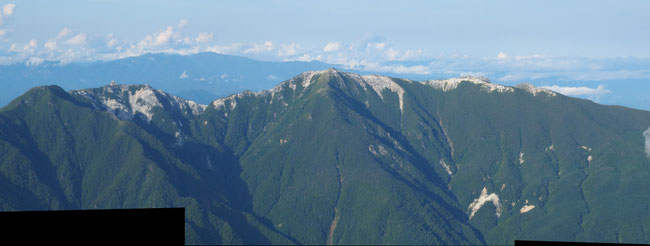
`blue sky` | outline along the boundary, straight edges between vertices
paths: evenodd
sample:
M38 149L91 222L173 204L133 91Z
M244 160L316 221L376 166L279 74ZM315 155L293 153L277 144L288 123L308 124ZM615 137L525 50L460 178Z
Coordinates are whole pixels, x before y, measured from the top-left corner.
M15 1L0 0L0 64L24 63L35 67L45 60L71 62L116 59L151 52L164 52L186 54L209 51L271 61L316 60L351 68L381 73L386 72L435 78L468 75L483 75L498 83L511 84L526 82L605 103L629 105L649 109L650 104L642 94L631 99L622 93L638 93L639 87L650 92L650 1L384 1L380 0L346 1L276 1L244 0L237 1L215 0L174 1L164 0L130 0L49 1L45 0Z

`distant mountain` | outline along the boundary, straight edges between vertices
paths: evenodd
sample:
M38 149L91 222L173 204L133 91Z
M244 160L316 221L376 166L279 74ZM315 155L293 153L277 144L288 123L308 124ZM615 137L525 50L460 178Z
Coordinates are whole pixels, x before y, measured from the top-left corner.
M29 66L22 64L4 65L0 67L0 84L2 88L0 92L0 106L4 106L12 99L20 95L25 91L36 86L55 84L67 89L79 89L103 86L114 80L121 83L147 84L166 91L175 95L206 104L217 98L246 90L261 90L271 88L278 83L305 71L327 69L330 65L319 62L264 62L241 57L225 55L209 52L186 56L173 54L159 53L108 61L62 64L58 62L45 62L37 66Z
M650 243L650 160L646 154L650 112L615 106L605 106L524 84L512 87L490 83L486 78L471 77L442 80L414 81L375 75L359 75L331 69L303 73L266 91L238 93L201 105L144 85L112 85L66 92L57 86L35 87L0 110L0 209L9 210L159 207L186 207L186 243L195 244L512 244L515 239L639 243Z

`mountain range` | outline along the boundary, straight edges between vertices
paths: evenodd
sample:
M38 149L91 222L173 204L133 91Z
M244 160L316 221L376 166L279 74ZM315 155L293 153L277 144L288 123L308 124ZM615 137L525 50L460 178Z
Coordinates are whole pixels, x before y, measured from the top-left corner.
M146 83L172 94L205 104L209 104L212 100L248 89L257 91L271 88L278 83L304 71L326 69L331 66L320 62L301 62L297 61L283 62L270 62L254 60L242 57L219 54L211 52L189 55L183 55L159 53L106 61L64 63L57 61L46 61L35 66L21 63L6 65L0 65L0 83L4 87L0 92L0 106L5 106L12 99L20 95L32 87L46 85L55 84L68 90L99 87L113 80L123 83Z
M650 243L650 112L617 106L600 105L588 100L572 98L527 84L502 86L480 77L417 81L374 75L362 75L332 69L305 72L262 92L244 91L203 104L178 97L147 85L110 84L102 87L67 91L58 86L35 86L0 110L0 210L32 210L165 207L186 207L186 244L511 244L517 239L528 240Z
M146 84L174 95L203 104L208 104L216 99L248 90L257 92L272 88L279 83L305 71L326 69L330 67L345 68L340 70L363 75L371 75L378 72L382 75L420 81L436 78L451 78L468 74L488 76L505 85L512 86L524 82L566 93L579 98L589 99L607 105L618 105L650 111L650 99L644 94L650 87L648 81L642 78L618 78L600 74L596 72L587 72L577 80L552 74L535 76L531 78L512 76L507 68L479 68L467 67L450 68L442 61L398 62L390 62L381 67L369 68L361 68L350 65L328 64L318 61L261 61L243 57L207 52L202 53L182 55L167 53L152 53L112 60L103 60L82 62L48 61L37 63L28 63L0 64L0 107L6 106L9 102L32 87L55 84L67 90L101 87L113 80L123 84ZM435 66L440 68L424 72L417 72L394 68L419 67Z

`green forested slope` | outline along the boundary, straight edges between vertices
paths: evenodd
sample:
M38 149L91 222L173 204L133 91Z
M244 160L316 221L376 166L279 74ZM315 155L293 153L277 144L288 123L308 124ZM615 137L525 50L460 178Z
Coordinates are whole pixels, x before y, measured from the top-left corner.
M511 244L516 239L650 243L650 161L645 157L643 132L650 126L650 112L600 105L527 86L503 87L476 78L418 82L378 76L363 76L331 70L305 73L262 93L247 92L220 99L207 106L197 105L146 86L111 85L101 88L66 92L55 86L34 88L0 110L0 206L5 210L159 207L187 207L187 243L262 244Z

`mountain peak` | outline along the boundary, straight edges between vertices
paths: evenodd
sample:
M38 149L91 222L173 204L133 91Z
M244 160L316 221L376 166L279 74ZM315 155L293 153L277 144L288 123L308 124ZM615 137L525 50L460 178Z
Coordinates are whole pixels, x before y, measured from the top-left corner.
M283 90L290 89L295 91L299 97L305 92L307 88L316 83L317 79L324 75L328 76L326 81L334 81L330 86L337 86L344 90L349 90L349 82L358 85L363 89L371 87L382 100L383 98L383 90L387 89L397 94L399 98L399 107L402 112L404 108L403 100L405 91L402 87L396 80L403 81L407 83L418 83L430 86L436 89L444 91L456 90L461 83L469 83L480 86L481 90L489 93L493 92L506 93L514 93L516 89L521 89L535 96L540 93L544 93L553 96L558 95L554 92L543 88L538 88L530 84L525 83L515 86L508 86L492 83L487 77L479 76L465 76L461 77L437 80L413 81L405 79L398 79L382 75L361 75L349 72L344 72L332 67L326 70L312 71L304 72L292 78L277 85L271 89L257 92L246 91L226 97L215 100L212 104L215 108L226 106L226 101L232 101L228 104L232 110L236 105L235 99L247 95L270 95L272 99ZM299 84L303 89L298 89Z
M382 75L361 75L354 73L340 71L334 68L327 69L329 70L316 71L312 71L301 74L296 78L301 78L303 87L306 88L312 83L312 80L315 75L321 75L326 74L330 76L330 79L335 78L344 78L357 83L355 84L361 85L364 90L366 85L370 87L383 99L382 90L387 89L398 94L400 106L400 110L403 110L403 101L404 89L390 77Z
M276 94L287 88L291 89L295 91L298 87L297 86L299 83L303 89L303 90L308 87L312 84L312 79L317 75L322 75L327 74L332 75L340 73L338 70L332 67L326 70L310 71L304 72L290 79L280 83L268 90L264 90L259 92L255 92L248 90L225 97L219 98L213 101L210 105L215 108L225 108L227 104L232 111L236 107L237 103L237 98L243 97L248 95L252 95L256 96L261 95L270 95L271 98L274 98Z
M108 85L100 88L88 89L74 90L69 93L83 96L92 101L96 108L102 108L108 111L123 120L132 120L135 115L143 115L147 122L150 122L153 116L153 112L154 108L159 107L163 108L170 107L182 110L190 110L195 116L205 111L206 105L202 105L189 100L183 99L153 88L147 84L127 85L119 85L113 81Z
M333 67L330 67L330 68L326 70L326 72L331 73L336 73L340 72L340 71Z
M344 74L358 83L362 85L367 85L371 87L379 96L379 97L383 99L382 90L387 89L397 94L399 98L399 102L400 110L403 111L403 101L404 89L390 77L381 75L360 75L352 73L344 73Z
M231 110L236 107L238 98L253 95L270 96L271 101L283 98L282 90L293 90L294 94L298 97L302 96L307 90L307 88L313 85L318 81L327 81L328 85L338 87L344 91L350 90L354 87L365 90L370 87L383 101L384 97L383 91L387 89L397 94L399 101L400 112L404 110L404 97L405 89L396 81L403 81L400 83L418 83L430 86L437 90L448 91L455 90L462 83L469 83L480 87L482 91L489 93L495 92L502 93L514 93L516 89L520 89L535 96L541 93L552 96L558 95L554 92L543 88L538 88L530 84L525 83L515 86L508 86L492 83L487 77L479 76L466 76L455 78L436 80L414 81L403 79L398 79L382 75L361 75L349 72L344 72L332 67L326 70L312 71L304 72L277 85L271 89L258 92L246 91L229 96L217 99L212 102L212 106L216 108L224 107L228 106ZM319 78L323 76L327 76L324 80ZM322 91L323 87L316 91Z
M482 81L486 83L493 83L487 77L483 76L461 76L458 78L463 79L474 80L478 81Z
M212 106L216 108L225 107L228 100L230 109L234 109L236 105L236 98L251 94L258 95L270 95L272 99L283 90L290 89L295 91L298 90L298 85L302 86L302 91L297 91L299 97L306 89L315 83L318 76L328 75L327 81L334 79L336 83L329 85L340 86L345 86L345 81L354 82L359 85L365 90L367 85L371 88L383 99L382 90L388 89L398 94L400 110L403 110L403 101L404 89L390 77L381 75L360 75L353 73L340 71L334 68L330 68L326 70L312 71L304 72L292 78L277 85L271 89L258 92L244 92L218 99L212 102Z
M429 85L433 87L444 91L448 91L456 89L461 82L469 82L474 84L479 85L488 92L494 92L492 91L503 92L514 92L514 88L492 83L485 77L466 76L466 77L453 78L440 80L430 80L422 81L421 83Z
M521 83L515 86L515 87L529 92L535 96L539 93L544 93L548 94L552 96L556 96L558 94L557 93L547 89L543 88L535 87L534 85L527 83Z

